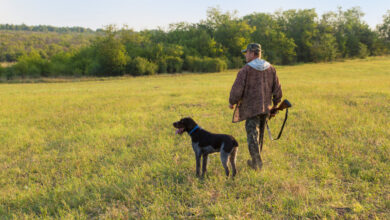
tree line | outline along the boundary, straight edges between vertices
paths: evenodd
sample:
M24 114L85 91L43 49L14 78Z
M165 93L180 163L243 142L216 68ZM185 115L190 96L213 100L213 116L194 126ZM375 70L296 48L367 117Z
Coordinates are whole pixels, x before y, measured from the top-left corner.
M119 29L111 25L102 30L84 33L57 33L43 32L38 34L24 30L20 31L10 30L0 32L0 61L17 61L15 65L5 68L0 68L0 73L3 78L26 77L85 76L115 76L127 74L134 75L149 75L159 73L174 73L186 71L197 72L219 72L229 68L240 68L244 63L244 58L240 51L250 42L256 42L262 44L262 57L274 64L285 65L306 62L325 62L348 58L361 58L386 54L390 54L390 9L383 17L383 22L374 31L362 20L363 14L360 8L356 7L344 11L340 8L335 12L328 12L319 17L313 9L279 11L273 14L267 13L254 13L239 18L235 12L223 12L217 8L210 8L207 12L207 18L197 23L182 23L171 24L168 30L145 30L137 32L125 26Z
M0 24L0 30L21 31L26 31L43 32L47 32L68 33L91 33L95 32L95 31L89 28L77 27L78 26L72 27L57 27L49 25L43 25L29 26L25 24L18 25L10 24Z

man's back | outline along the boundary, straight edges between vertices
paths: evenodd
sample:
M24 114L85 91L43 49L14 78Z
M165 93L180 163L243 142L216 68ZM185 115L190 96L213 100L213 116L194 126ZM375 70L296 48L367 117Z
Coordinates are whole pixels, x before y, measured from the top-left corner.
M230 95L229 102L233 104L239 103L238 104L233 116L233 122L241 121L259 114L268 114L273 103L275 105L281 101L282 93L281 86L274 67L263 60L258 59L252 61L246 65L240 70L234 83Z

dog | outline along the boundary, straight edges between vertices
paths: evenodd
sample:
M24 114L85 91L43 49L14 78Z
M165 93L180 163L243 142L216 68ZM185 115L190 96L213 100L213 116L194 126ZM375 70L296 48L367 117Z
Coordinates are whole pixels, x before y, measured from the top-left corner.
M230 135L222 134L214 134L207 131L199 127L195 121L191 117L187 117L173 123L173 125L176 129L177 127L176 134L182 134L187 131L190 136L192 141L192 147L195 153L196 161L196 174L199 178L200 174L200 169L201 157L203 157L202 172L201 177L205 177L204 176L207 170L208 154L218 152L220 152L220 158L223 166L225 170L226 176L229 177L228 160L230 162L232 169L232 173L233 179L237 173L236 166L236 156L238 149L238 144L234 137Z

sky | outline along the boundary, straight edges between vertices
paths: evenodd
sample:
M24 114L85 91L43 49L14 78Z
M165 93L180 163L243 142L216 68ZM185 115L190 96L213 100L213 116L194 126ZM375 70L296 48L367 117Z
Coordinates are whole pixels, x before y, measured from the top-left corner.
M256 12L274 13L275 11L293 9L308 9L315 8L318 15L331 11L337 12L339 6L344 10L359 6L366 15L362 18L370 27L374 28L383 21L383 17L390 8L390 0L278 0L258 1L240 0L164 0L159 1L155 0L0 0L0 24L7 24L48 25L65 27L78 26L94 29L101 28L109 24L114 24L120 27L126 25L135 30L153 29L158 28L167 29L170 24L181 22L197 23L202 20L206 20L206 13L208 8L213 7L219 7L223 12L236 10L239 17Z

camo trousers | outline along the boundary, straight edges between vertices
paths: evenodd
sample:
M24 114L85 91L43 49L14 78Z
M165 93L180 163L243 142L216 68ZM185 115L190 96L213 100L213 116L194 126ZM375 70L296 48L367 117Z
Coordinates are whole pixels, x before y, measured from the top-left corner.
M268 117L268 114L261 114L247 119L245 123L245 126L247 134L247 140L249 152L251 156L252 160L253 161L248 161L248 164L254 168L254 169L263 167L262 166L262 162L260 154L261 150L262 150L264 133L265 128L265 124ZM260 147L260 152L259 150Z

